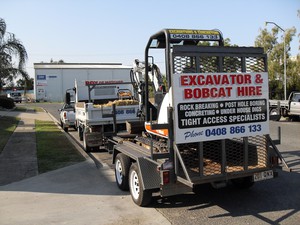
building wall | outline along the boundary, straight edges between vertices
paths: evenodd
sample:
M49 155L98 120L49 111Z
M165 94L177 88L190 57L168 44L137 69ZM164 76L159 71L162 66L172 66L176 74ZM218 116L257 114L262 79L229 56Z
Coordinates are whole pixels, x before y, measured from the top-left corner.
M35 94L36 100L42 101L61 102L64 100L65 91L68 89L73 88L75 83L75 78L79 81L92 80L109 80L112 76L114 80L119 80L130 81L130 67L125 67L123 68L61 68L35 68ZM45 96L44 100L41 98Z

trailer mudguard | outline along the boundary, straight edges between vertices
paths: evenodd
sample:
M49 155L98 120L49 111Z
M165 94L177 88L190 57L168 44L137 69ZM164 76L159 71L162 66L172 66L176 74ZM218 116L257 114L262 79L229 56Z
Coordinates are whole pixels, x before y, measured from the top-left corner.
M157 170L158 164L150 159L143 157L139 157L141 158L137 158L137 162L142 179L142 186L143 190L155 189L160 188L160 186L161 180L159 171Z

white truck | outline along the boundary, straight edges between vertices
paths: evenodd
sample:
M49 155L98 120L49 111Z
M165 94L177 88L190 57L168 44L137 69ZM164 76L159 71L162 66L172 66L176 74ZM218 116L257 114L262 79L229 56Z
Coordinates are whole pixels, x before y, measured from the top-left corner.
M95 149L99 149L99 147L105 145L108 136L116 135L116 130L126 130L126 122L130 121L132 122L141 120L138 116L140 106L138 101L132 99L132 94L133 88L131 82L129 82L129 74L124 74L124 77L120 76L116 77L108 76L101 80L88 80L79 82L75 81L75 93L76 98L75 102L76 122L76 127L78 131L79 137L83 142L84 151L88 152Z
M299 119L300 117L300 92L296 92L296 91L290 93L288 100L269 100L269 108L271 117L273 116L275 121L276 120L279 121L281 116L286 117L287 117L290 119L295 119L295 118Z

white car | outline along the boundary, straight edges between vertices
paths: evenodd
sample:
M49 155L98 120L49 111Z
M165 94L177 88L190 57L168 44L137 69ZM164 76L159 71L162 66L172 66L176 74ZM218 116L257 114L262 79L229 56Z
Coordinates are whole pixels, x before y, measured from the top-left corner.
M59 109L60 113L60 124L62 128L63 128L65 132L68 132L68 128L71 127L73 127L75 130L75 110L74 103L66 104L66 103L61 107L63 108Z
M21 92L10 92L12 93L8 93L7 96L9 98L11 98L15 101L13 102L21 103L22 101L22 96Z

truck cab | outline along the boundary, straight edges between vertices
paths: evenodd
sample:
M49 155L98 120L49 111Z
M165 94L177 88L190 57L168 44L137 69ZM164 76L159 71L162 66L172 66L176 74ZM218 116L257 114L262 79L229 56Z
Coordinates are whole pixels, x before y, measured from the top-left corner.
M296 119L296 120L300 118L300 92L296 91L292 92L291 92L287 100L269 100L269 107L271 119L274 120L279 121L281 117L282 116L291 119Z

